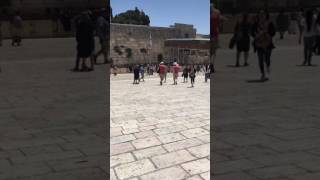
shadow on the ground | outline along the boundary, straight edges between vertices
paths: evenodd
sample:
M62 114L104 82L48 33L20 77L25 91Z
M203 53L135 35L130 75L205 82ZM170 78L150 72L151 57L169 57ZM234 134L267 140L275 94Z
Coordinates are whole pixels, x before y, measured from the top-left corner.
M301 65L297 65L295 66L302 67L317 67L319 65L315 64L309 65L305 65L299 64Z
M242 68L249 67L249 65L245 66L246 65L238 65L240 66L232 65L226 65L226 67L233 68Z
M250 83L263 83L269 81L269 79L256 79L254 80L248 80L245 82Z

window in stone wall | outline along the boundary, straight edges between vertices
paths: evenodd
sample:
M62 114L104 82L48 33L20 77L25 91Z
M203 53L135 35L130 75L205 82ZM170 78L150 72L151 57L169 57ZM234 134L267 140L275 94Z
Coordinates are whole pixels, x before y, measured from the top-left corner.
M196 55L196 50L191 50L190 56L191 55Z

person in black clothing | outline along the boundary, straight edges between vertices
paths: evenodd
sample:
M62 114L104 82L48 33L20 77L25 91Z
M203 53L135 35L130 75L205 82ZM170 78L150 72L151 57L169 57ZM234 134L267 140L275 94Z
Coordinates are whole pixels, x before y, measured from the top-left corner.
M94 25L90 17L90 12L87 11L82 13L81 14L77 19L76 22L76 32L77 50L77 54L76 67L75 65L74 71L78 71L79 69L79 65L81 59L82 61L82 67L81 71L90 71L94 70L93 54L94 50L95 43L94 40ZM87 58L90 58L91 66L89 69L86 65L86 62Z
M257 51L259 62L259 66L261 74L261 80L263 81L268 79L265 72L264 67L266 63L266 65L267 73L270 74L271 57L272 51L275 47L273 41L273 37L274 37L276 33L274 25L270 20L269 15L266 11L261 11L259 15L258 21L254 24L252 32L252 34L254 38L254 45Z
M189 69L187 65L186 65L183 70L183 74L182 75L184 79L183 83L188 83L188 78L190 69Z
M134 80L133 84L139 84L140 78L140 70L139 65L135 65L133 72L134 74Z
M248 16L247 14L243 14L241 21L237 23L237 24L234 31L234 36L236 40L237 51L236 60L236 65L234 66L238 67L240 66L239 59L240 61L240 56L243 51L244 55L244 66L249 66L248 61L250 46L250 32L251 26L248 20Z
M285 14L284 9L281 9L281 10L278 16L277 17L276 21L277 23L277 28L279 32L280 36L280 39L284 39L284 35L287 30L288 32L289 24L289 19L288 15Z

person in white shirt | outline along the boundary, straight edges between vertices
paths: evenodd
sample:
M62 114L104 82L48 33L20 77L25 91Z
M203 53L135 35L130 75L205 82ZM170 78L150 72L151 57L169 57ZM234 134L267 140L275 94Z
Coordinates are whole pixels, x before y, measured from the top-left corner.
M314 16L314 14L312 10L308 10L306 13L305 17L302 21L303 27L304 48L304 61L302 64L302 66L307 66L305 65L312 66L311 62L314 48L315 43L316 27L316 20Z

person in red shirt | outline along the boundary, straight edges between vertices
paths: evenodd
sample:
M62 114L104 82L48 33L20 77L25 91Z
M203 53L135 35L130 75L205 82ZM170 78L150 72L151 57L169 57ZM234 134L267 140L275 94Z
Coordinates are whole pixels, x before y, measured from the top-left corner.
M157 71L159 71L160 81L160 85L164 84L163 83L164 78L167 71L167 66L163 63L165 62L161 62L159 66L159 70Z
M172 69L173 71L173 75L174 85L177 85L177 81L179 76L180 67L178 63L177 65L176 61L173 65Z

